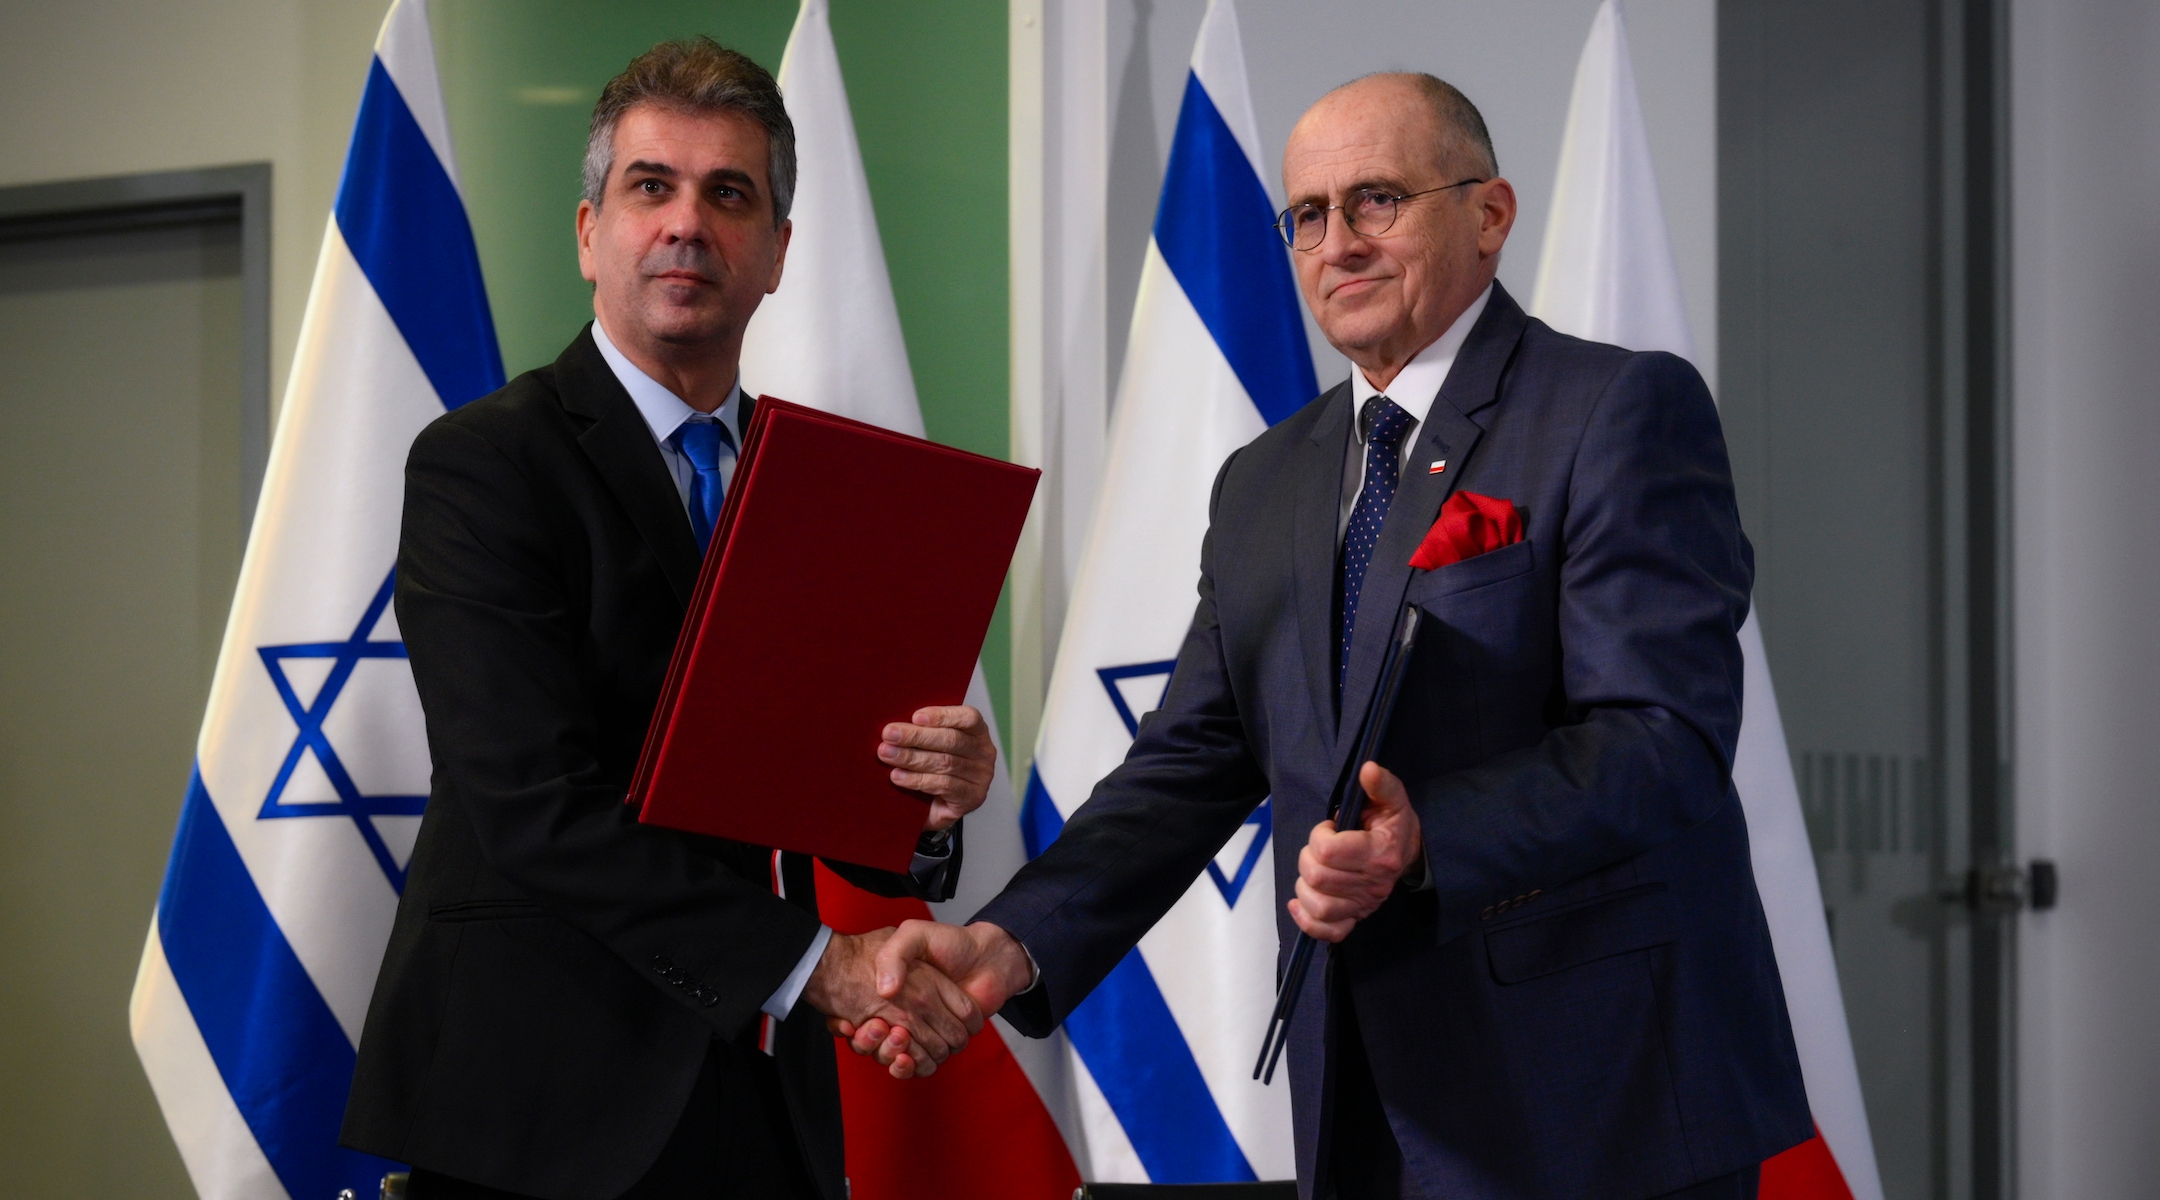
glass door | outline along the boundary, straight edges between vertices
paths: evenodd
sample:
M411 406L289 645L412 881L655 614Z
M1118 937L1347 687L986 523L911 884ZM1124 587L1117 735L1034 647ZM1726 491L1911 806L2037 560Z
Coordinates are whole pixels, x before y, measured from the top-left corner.
M1809 5L1727 0L1720 4L1720 399L1746 526L1757 552L1756 600L1816 860L1885 1195L1891 1200L2003 1197L2007 1188L2010 912L2023 877L2008 867L2002 506L2006 493L2000 323L2000 4L1993 0L1829 0Z

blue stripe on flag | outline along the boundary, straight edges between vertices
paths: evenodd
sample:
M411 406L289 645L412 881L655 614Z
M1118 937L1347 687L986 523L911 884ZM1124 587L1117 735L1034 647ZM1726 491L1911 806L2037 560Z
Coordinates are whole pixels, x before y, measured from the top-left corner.
M1067 1017L1064 1028L1117 1116L1152 1183L1252 1182L1257 1178L1221 1114L1171 1012L1137 948Z
M1026 854L1030 860L1039 856L1058 835L1064 821L1042 782L1039 770L1031 769L1028 785L1021 809L1020 817Z
M1136 947L1066 1019L1064 1028L1120 1123L1153 1184L1255 1181L1256 1175L1228 1127L1153 976ZM1062 832L1063 820L1036 770L1032 770L1020 821L1030 858L1038 855Z
M326 1200L348 1187L358 1196L374 1196L384 1173L402 1168L386 1160L338 1147L338 1137L355 1063L354 1049L267 908L196 771L192 777L156 912L162 949L196 1025L231 1096L281 1183L295 1200Z
M502 387L504 374L473 236L459 192L379 59L374 60L367 82L335 207L336 221L347 245L444 404L452 409Z
M1268 194L1245 153L1195 74L1189 75L1158 208L1154 237L1166 262L1264 419L1271 425L1291 415L1318 395L1316 377L1298 306L1300 302L1283 244L1271 225L1275 217Z

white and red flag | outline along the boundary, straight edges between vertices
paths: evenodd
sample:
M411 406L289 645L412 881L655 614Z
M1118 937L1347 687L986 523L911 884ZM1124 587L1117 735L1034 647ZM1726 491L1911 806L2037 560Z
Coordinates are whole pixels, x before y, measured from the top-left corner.
M797 135L798 185L791 216L794 227L781 287L762 304L746 332L741 371L745 388L921 437L925 428L830 24L827 0L804 0L777 76ZM929 1078L897 1082L872 1060L839 1054L848 1171L854 1200L998 1200L1014 1196L1070 1196L1081 1182L1072 1157L1024 1061L1055 1063L1042 1043L1029 1045L995 1022ZM989 799L966 823L963 893L936 913L942 920L963 921L1025 862L1015 797L1002 751ZM839 932L862 932L933 915L924 902L874 897L818 868L820 918ZM966 701L992 718L988 689L978 665Z
M1578 63L1531 313L1562 332L1640 350L1665 350L1693 359L1694 348L1636 91L1621 0L1603 0ZM1883 1200L1815 867L1756 614L1751 613L1740 634L1745 660L1743 720L1733 775L1746 814L1756 880L1767 917L1818 1136L1763 1164L1761 1200Z

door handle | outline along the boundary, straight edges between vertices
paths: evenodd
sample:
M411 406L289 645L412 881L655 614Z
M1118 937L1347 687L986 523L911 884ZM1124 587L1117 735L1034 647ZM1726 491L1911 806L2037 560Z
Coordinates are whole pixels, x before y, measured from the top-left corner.
M2059 879L2056 865L2052 860L2034 859L2024 868L2014 863L1998 863L1986 866L1974 866L1946 881L1938 896L1944 902L1964 905L1968 909L2007 912L2028 908L2034 911L2045 911L2054 908L2058 899Z

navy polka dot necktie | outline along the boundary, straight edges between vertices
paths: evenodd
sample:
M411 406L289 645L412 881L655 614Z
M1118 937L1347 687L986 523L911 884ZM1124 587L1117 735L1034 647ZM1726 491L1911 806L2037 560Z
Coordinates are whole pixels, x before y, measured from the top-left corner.
M688 507L693 531L701 552L708 548L724 496L723 455L730 461L736 456L736 444L726 426L714 417L699 415L687 419L677 430L671 439L679 453L689 460L694 469L688 496Z
M1368 430L1363 482L1353 509L1342 548L1341 571L1341 628L1338 659L1337 695L1339 700L1347 671L1361 587L1385 519L1399 484L1402 440L1416 422L1410 414L1383 395L1368 398L1360 419Z

